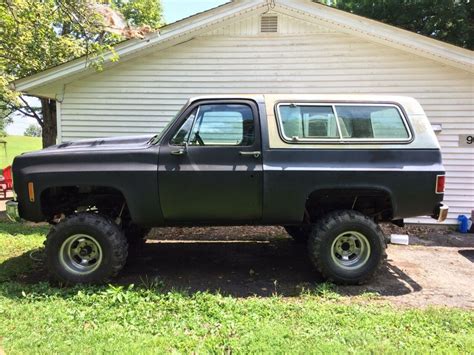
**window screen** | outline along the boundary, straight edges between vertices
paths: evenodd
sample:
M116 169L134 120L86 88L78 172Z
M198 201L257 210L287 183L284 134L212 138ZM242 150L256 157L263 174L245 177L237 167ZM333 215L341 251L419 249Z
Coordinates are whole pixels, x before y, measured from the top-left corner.
M279 113L284 136L289 139L298 138L313 138L317 139L332 138L339 138L336 121L332 106L321 106L279 105Z
M341 133L344 138L381 139L407 139L409 135L399 111L395 107L389 106L365 106L335 105L341 129Z

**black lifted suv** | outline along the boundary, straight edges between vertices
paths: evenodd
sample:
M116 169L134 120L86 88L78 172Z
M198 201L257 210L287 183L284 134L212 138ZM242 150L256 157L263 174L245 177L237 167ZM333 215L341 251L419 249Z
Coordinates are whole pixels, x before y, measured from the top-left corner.
M98 283L107 281L121 270L126 261L129 244L144 238L151 227L199 225L282 225L295 240L307 242L310 259L320 273L333 282L347 284L361 283L369 279L385 259L386 240L377 223L390 221L401 226L404 218L428 214L442 222L446 217L447 207L442 205L445 178L439 145L423 109L416 100L408 97L344 95L238 95L229 97L216 96L191 99L162 132L154 136L98 139L64 143L17 157L12 165L16 199L7 203L7 212L11 219L49 222L52 226L46 242L47 265L53 278L66 283Z

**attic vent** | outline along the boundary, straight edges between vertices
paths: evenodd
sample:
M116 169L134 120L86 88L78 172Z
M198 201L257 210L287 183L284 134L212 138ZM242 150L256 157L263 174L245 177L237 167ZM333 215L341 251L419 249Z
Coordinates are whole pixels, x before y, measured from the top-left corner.
M278 32L278 16L262 16L261 19L261 32L264 33L274 33Z

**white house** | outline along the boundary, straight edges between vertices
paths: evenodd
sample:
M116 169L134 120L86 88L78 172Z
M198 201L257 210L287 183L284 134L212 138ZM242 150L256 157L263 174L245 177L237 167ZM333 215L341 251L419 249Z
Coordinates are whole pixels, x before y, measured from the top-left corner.
M224 5L171 24L141 40L135 39L117 45L116 50L120 57L119 63L107 63L103 72L97 72L82 58L14 82L17 90L33 95L57 99L59 141L105 136L138 134L159 132L190 96L205 94L265 93L363 93L411 95L421 102L437 133L442 149L447 175L446 203L450 206L449 223L453 223L458 214L470 214L474 206L474 146L462 142L466 134L474 135L474 52L306 0L235 0Z

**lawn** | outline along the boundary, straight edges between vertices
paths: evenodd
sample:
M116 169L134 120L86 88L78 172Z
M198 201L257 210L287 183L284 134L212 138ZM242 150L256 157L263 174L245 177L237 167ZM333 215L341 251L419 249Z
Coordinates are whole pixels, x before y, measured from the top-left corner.
M237 298L201 292L191 294L181 290L165 291L163 283L158 280L151 281L146 278L134 285L92 287L56 288L43 281L38 283L32 275L43 272L42 262L29 258L40 259L46 227L37 228L0 221L0 345L6 353L129 353L190 352L281 353L394 353L405 352L472 353L474 349L474 311L443 308L411 309L397 309L381 301L376 295L368 294L351 298L340 296L327 283L302 292L299 297L259 297Z
M38 150L42 148L41 138L36 137L14 136L8 136L0 139L7 141L7 152L6 156L2 146L0 146L0 169L6 166L11 165L15 156L19 155L22 153L30 151Z

